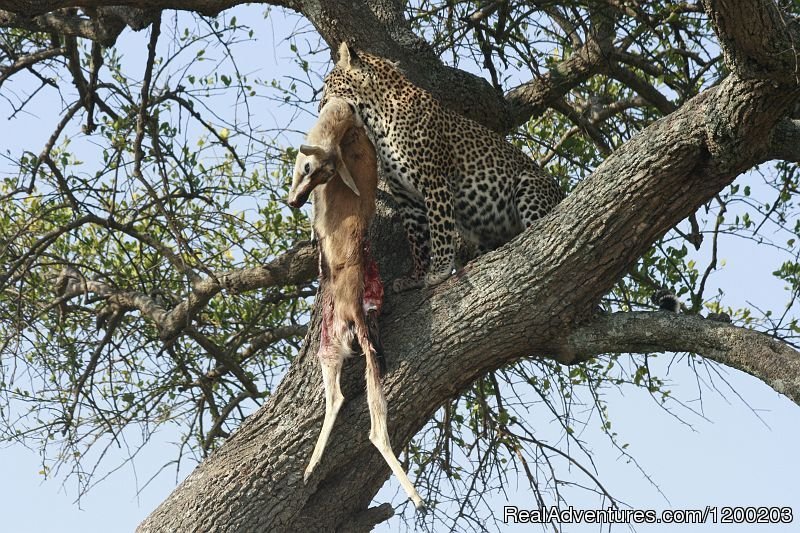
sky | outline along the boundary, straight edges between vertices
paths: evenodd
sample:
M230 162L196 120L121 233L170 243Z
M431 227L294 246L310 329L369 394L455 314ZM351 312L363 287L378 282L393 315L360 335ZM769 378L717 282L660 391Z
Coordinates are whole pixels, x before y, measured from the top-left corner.
M610 492L634 509L703 509L707 506L790 506L800 514L800 493L797 489L800 465L796 458L800 432L800 408L762 383L738 371L717 366L736 394L719 379L715 381L722 394L704 385L701 400L694 373L682 360L669 367L672 393L702 417L685 408L674 408L683 421L656 406L646 393L631 388L605 392L615 429L630 445L629 450L664 495L607 443L598 428L588 427L582 439L590 443L599 477ZM132 531L174 488L177 476L169 469L137 495L137 488L164 463L174 458L175 448L170 444L175 436L163 431L144 449L134 465L124 467L76 502L75 482L61 478L43 480L41 460L36 452L17 446L0 447L0 513L3 533L100 533ZM730 304L746 305L749 301L763 308L779 308L786 299L783 284L768 275L777 265L771 252L742 241L730 241L720 246L726 265L711 281L725 289ZM264 35L259 47L239 56L240 63L276 77L292 75L292 68L283 38L296 19L284 19L277 9L266 22L261 17L262 7L237 8L234 15L251 17L251 25ZM28 117L0 130L0 146L13 150L43 146L60 106L58 101L37 102L37 116ZM495 516L501 518L506 504L529 510L535 507L532 497L522 484L492 498ZM134 58L145 46L147 34L126 32L121 49ZM717 531L713 526L637 526L636 531ZM580 509L599 509L599 501L577 490L573 504ZM376 502L389 501L401 488L392 477L376 497ZM551 422L544 415L535 415L531 424L546 435ZM284 112L277 104L266 103L264 111L279 120ZM727 524L718 529L727 532L752 531L752 526ZM761 526L758 531L793 531L798 526ZM378 531L395 531L403 528L397 520L381 525ZM529 525L510 525L501 531L531 531L539 529ZM568 526L567 531L599 531L599 526ZM655 363L664 374L670 357L660 355ZM746 175L739 182L753 184L760 180ZM8 116L8 110L0 107L0 116ZM287 141L298 143L299 135Z

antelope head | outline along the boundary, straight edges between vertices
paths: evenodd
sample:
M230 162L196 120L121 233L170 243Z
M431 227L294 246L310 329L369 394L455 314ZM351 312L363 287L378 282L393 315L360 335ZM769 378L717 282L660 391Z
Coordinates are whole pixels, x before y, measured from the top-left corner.
M288 203L291 207L298 208L305 204L311 192L319 185L327 183L334 175L339 174L343 182L358 196L361 196L351 174L342 159L339 149L328 151L318 145L300 145L295 165L292 187L289 194Z

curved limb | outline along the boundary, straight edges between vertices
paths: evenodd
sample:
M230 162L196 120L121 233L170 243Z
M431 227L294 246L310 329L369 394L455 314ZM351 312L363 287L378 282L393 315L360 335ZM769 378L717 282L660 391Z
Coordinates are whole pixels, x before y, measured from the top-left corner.
M394 280L392 286L393 292L400 292L415 288L421 288L424 284L424 277L430 263L430 252L429 231L425 205L422 201L399 186L393 185L389 179L390 191L398 206L398 211L402 220L410 248L413 264L412 272L408 276Z
M406 474L391 448L387 425L387 403L382 389L379 366L375 352L371 349L365 350L367 395L371 424L369 438L381 454L407 494L418 510L424 509L425 504ZM367 339L361 340L368 343Z
M321 458L339 411L344 401L340 385L340 377L342 366L342 359L338 357L331 358L320 357L325 393L325 415L322 427L309 463L304 472L304 483L307 483L310 476Z
M429 269L425 277L425 286L434 286L445 280L452 275L455 264L455 244L456 238L454 204L454 196L448 186L449 180L443 177L437 177L432 180L432 186L426 191L425 202L430 238L431 256Z

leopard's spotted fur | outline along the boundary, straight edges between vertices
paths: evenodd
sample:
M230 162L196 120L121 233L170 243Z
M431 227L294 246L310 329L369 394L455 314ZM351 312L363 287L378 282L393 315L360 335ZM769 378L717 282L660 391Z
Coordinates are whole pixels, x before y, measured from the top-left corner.
M395 281L394 290L438 284L451 274L454 267L456 231L473 248L481 252L490 250L508 241L537 219L549 212L564 196L557 183L518 148L483 126L441 106L430 93L412 84L392 62L363 52L356 52L343 43L339 50L339 61L325 79L323 102L333 96L341 97L356 106L377 152L379 161L391 192L399 206L414 260L414 269L410 277Z

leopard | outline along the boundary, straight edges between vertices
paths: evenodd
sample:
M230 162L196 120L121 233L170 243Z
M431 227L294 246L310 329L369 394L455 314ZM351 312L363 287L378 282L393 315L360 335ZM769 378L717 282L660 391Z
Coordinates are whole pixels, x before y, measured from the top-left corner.
M381 172L396 203L407 237L413 262L412 271L408 276L394 280L392 287L395 292L438 285L452 275L456 262L458 237L478 256L506 243L553 209L565 196L556 179L543 170L519 148L492 130L454 111L447 109L428 91L412 83L395 62L351 47L347 42L342 42L338 50L338 61L325 77L320 107L331 97L340 97L355 107L376 150Z

